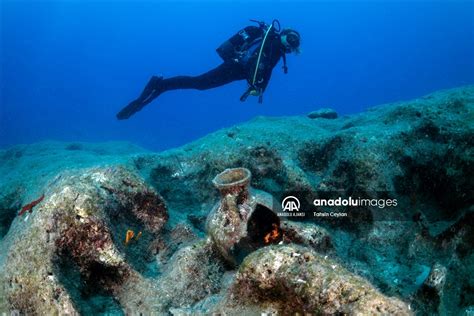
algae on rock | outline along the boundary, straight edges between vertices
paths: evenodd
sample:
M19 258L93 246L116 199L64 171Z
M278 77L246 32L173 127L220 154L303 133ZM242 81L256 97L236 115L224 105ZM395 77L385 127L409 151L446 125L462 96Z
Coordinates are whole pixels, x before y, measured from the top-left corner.
M77 312L77 306L61 281L60 267L63 260L69 260L79 271L85 283L97 290L115 294L120 298L121 287L128 282L131 276L138 275L125 260L123 255L116 245L118 236L111 232L110 217L117 216L128 216L141 225L151 233L158 233L168 218L164 202L135 175L120 167L112 167L65 172L59 175L45 188L45 197L41 204L37 206L33 213L24 218L17 218L13 223L8 238L7 258L0 272L1 286L9 305L9 309L31 314L52 314L63 313L72 314Z

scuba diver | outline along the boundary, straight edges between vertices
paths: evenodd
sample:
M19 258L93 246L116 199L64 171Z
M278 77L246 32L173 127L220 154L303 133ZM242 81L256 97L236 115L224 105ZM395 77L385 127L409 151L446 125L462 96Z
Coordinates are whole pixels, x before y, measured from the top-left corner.
M180 89L190 89L205 90L221 86L237 80L247 80L248 88L241 97L240 101L245 101L248 96L258 96L258 102L262 103L263 94L269 82L272 71L281 58L283 59L283 71L287 74L286 53L300 53L300 34L295 30L288 28L281 30L279 21L275 20L269 25L263 22L252 20L250 21L258 23L258 26L247 26L217 48L217 52L224 62L217 67L203 74L196 76L178 76L165 79L161 76L153 76L148 82L140 96L130 103L116 115L119 120L127 119L151 102L165 91Z

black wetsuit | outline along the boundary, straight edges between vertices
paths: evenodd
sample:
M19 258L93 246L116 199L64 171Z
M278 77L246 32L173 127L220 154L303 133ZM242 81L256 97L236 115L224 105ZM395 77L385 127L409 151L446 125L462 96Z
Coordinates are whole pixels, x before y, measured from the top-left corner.
M280 35L274 31L270 30L263 49L255 82L253 83L254 76L260 45L254 51L251 55L244 58L226 60L219 66L203 74L196 76L179 76L163 79L155 76L151 78L147 85L138 99L134 100L117 114L117 119L126 119L143 108L161 94L166 91L181 89L190 89L205 90L221 86L234 81L246 79L251 86L253 82L252 89L258 90L261 94L266 88L270 79L272 71L275 66L284 54L284 49L280 39ZM263 37L265 29L253 26L250 26L244 29L250 36Z

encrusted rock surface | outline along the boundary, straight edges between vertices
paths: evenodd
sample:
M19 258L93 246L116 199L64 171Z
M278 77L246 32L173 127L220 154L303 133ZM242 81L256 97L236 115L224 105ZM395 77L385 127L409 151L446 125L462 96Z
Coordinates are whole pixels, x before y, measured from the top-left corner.
M310 112L307 116L312 119L318 118L331 119L336 119L338 116L337 112L335 110L328 108L323 108L318 110Z
M120 167L91 169L60 173L45 189L45 198L31 213L18 218L12 223L11 232L6 242L10 244L6 253L6 259L0 271L1 287L10 309L29 314L39 314L74 313L79 311L71 298L69 290L60 279L69 277L65 275L64 266L77 270L85 283L99 291L119 294L131 277L139 278L137 272L128 264L122 251L118 249L117 244L122 242L120 234L113 236L111 222L118 217L130 217L129 221L142 226L151 234L160 232L168 217L167 211L160 196L147 186L135 175Z
M333 249L333 245L331 239L330 233L325 228L313 224L297 222L285 221L281 223L281 228L283 232L283 241L308 246L321 253L329 252Z
M162 276L158 281L158 286L160 290L160 299L158 300L163 307L160 311L167 311L173 307L189 307L208 296L217 292L221 289L221 285L220 280L225 270L224 262L220 257L213 244L210 240L206 239L197 242L181 249L174 254Z
M213 312L231 310L245 314L247 306L257 305L257 310L275 311L283 315L298 313L303 313L330 315L339 314L356 315L360 314L375 315L408 315L412 313L406 303L394 298L389 298L383 295L364 279L349 272L339 264L314 252L307 248L293 245L284 245L280 246L270 246L254 252L245 259L238 271L235 280L223 302L223 306L217 306Z
M364 113L332 119L311 119L307 117L257 118L249 122L219 131L185 146L160 153L151 153L128 144L46 143L17 146L0 152L0 313L17 309L30 314L53 314L57 311L87 314L107 312L196 314L214 311L259 315L263 311L284 313L298 311L384 314L413 312L423 314L468 314L474 305L473 203L474 197L474 85L434 93L415 100L375 107ZM281 218L282 244L260 248L246 257L240 267L229 266L205 230L205 220L220 196L212 185L212 179L225 168L247 167L252 173L251 187L272 194L278 202L289 195L324 198L364 196L376 199L396 198L399 205L388 213L369 207L359 208L350 218L328 219L309 216L305 218ZM17 217L20 208L44 194L44 200L29 213ZM128 229L136 233L128 245L123 244ZM294 251L308 256L311 265L304 261L304 256L291 256ZM300 211L310 215L315 210L305 205ZM274 267L274 256L283 259L281 266ZM271 268L271 276L265 269L265 264Z

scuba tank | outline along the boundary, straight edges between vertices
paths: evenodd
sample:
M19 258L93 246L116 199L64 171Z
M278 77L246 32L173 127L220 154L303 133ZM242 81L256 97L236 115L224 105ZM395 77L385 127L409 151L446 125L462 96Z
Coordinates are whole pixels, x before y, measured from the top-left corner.
M253 54L263 40L263 35L269 26L265 23L260 21L251 20L252 22L256 22L259 26L258 28L252 27L247 27L242 29L227 40L218 47L216 51L221 58L225 61L237 61L235 62L247 61L250 57L248 55L250 49Z

